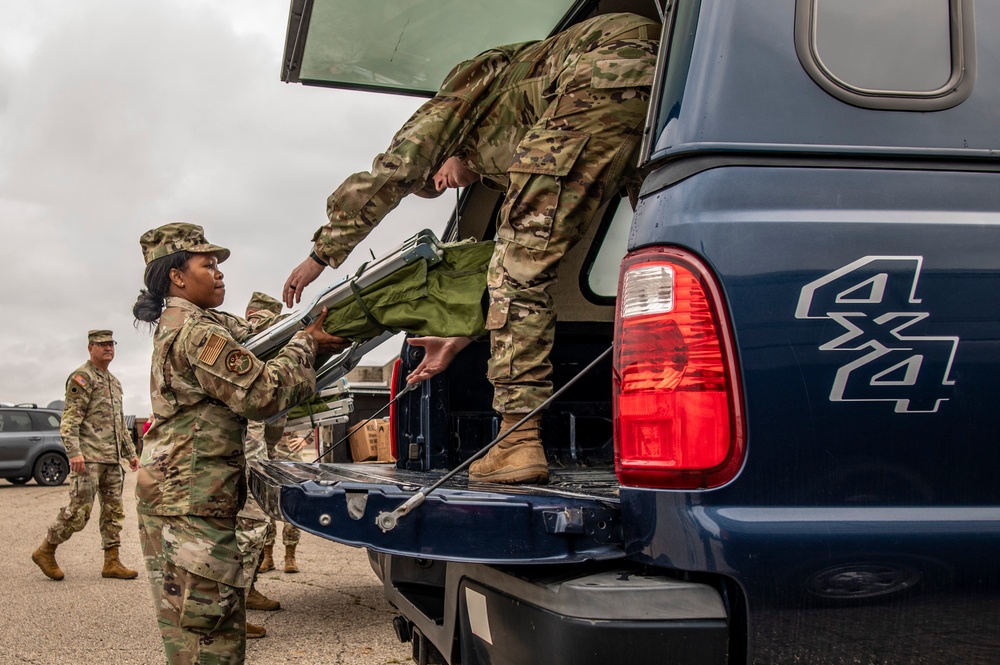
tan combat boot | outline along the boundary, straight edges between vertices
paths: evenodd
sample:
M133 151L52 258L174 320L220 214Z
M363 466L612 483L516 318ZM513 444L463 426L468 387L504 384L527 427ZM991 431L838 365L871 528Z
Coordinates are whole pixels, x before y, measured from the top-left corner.
M259 567L258 572L262 573L274 570L273 551L273 546L269 545L264 547L262 560Z
M104 550L105 556L103 568L101 573L103 578L129 579L133 579L138 576L138 572L124 566L120 561L118 557L119 547L115 546Z
M269 598L260 592L252 585L249 592L246 597L246 608L250 610L269 611L275 611L280 609L280 602Z
M284 573L295 573L299 572L295 559L295 555L296 545L286 545L286 550L284 564Z
M266 631L265 627L247 622L246 627L246 637L249 639L256 639L266 637Z
M535 416L494 446L485 457L474 462L469 468L469 479L475 481L500 483L539 484L548 482L547 463L541 441L541 416ZM516 414L504 414L501 432L507 431L524 417Z
M64 573L58 565L54 556L57 545L51 544L46 538L42 543L33 553L31 557L33 562L37 565L46 576L54 580L60 580L64 579Z

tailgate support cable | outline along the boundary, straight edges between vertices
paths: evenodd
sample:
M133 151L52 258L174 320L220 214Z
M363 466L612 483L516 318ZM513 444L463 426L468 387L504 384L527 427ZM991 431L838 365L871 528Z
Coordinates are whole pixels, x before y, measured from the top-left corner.
M482 458L497 444L507 437L511 433L540 412L611 353L613 347L609 347L541 404L523 417L520 421L506 431L502 433L480 450L427 488L419 491L394 510L390 512L380 512L376 519L376 523L383 532L391 531L396 527L398 520L423 503L429 494L440 487L457 474L467 469L473 462Z

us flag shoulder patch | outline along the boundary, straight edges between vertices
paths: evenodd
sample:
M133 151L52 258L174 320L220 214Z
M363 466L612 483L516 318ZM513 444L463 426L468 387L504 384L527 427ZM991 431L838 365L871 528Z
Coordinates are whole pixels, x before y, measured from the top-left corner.
M73 380L77 383L82 387L85 387L89 384L86 378L78 374L73 376Z
M211 333L204 346L198 356L199 361L203 362L210 366L216 362L222 351L226 347L227 340L223 337L215 333Z

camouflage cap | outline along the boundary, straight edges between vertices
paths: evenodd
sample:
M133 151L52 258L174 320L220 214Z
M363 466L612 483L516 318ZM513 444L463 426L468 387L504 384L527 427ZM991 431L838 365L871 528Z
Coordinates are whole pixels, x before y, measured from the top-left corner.
M204 231L201 226L182 222L173 222L148 231L141 236L140 241L146 265L157 259L181 251L186 251L196 253L215 253L220 263L226 260L230 255L230 250L207 242L204 236Z
M88 333L88 344L108 342L113 342L113 334L111 330L90 330Z
M247 305L246 312L247 316L254 312L264 310L276 314L281 314L282 303L276 299L264 293L254 291Z

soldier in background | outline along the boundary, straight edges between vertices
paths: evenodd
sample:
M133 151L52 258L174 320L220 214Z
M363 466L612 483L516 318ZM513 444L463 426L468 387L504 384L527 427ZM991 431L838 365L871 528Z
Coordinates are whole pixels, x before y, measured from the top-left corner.
M548 289L555 282L560 259L583 236L600 206L626 186L635 204L639 180L635 165L648 104L660 29L653 21L631 14L606 14L584 21L544 41L496 47L454 67L433 99L424 103L394 136L388 150L375 158L372 171L351 175L327 200L328 223L313 234L313 251L287 278L282 297L289 307L300 300L303 288L317 278L327 265L338 267L358 243L408 194L423 194L486 179L506 191L488 276L490 302L486 325L492 336L488 375L494 387L493 405L508 430L552 394L550 354L556 319ZM547 481L548 471L540 433L541 417L537 415L469 468L470 480L515 483Z
M271 459L299 461L306 461L303 457L308 444L307 439L299 434L293 435L285 433L275 442L267 441L267 456ZM293 524L284 521L281 534L285 552L283 568L284 573L295 573L299 572L295 557L296 549L301 537L301 530ZM264 542L264 553L263 560L260 566L260 572L267 572L275 569L273 550L277 534L276 524L272 520L268 525Z
M120 382L107 370L115 355L115 343L111 330L90 330L88 334L89 360L70 375L66 383L65 404L61 420L60 433L70 464L70 504L59 512L45 539L32 555L32 560L50 579L61 580L65 577L54 556L56 547L87 526L96 496L100 503L99 525L105 554L102 578L135 579L139 573L124 566L119 559L120 535L124 513L122 494L124 475L120 461L126 459L134 472L139 464L129 430L126 426L122 408L123 391Z

